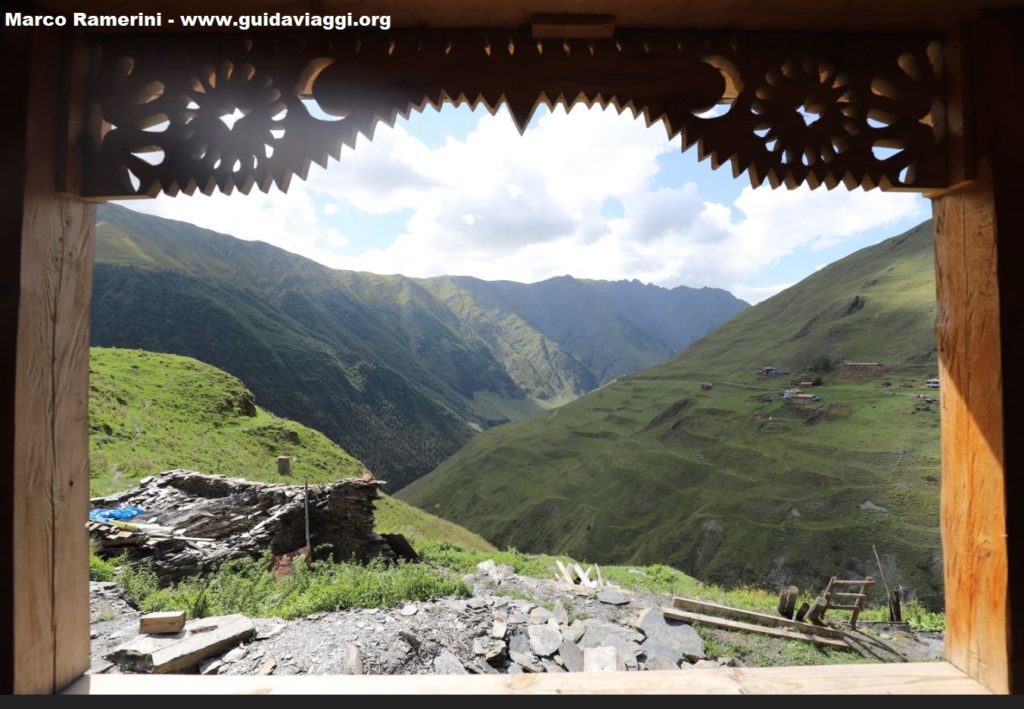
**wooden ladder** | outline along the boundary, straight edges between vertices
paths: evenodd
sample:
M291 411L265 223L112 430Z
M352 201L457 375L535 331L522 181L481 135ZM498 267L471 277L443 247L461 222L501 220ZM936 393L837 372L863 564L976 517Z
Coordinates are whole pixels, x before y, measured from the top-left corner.
M860 613L864 608L864 602L875 582L873 578L869 576L862 580L843 580L833 576L830 580L824 593L817 598L805 618L813 623L822 621L825 611L831 609L851 611L850 627L855 628ZM837 586L849 590L837 591ZM845 599L853 599L851 603Z

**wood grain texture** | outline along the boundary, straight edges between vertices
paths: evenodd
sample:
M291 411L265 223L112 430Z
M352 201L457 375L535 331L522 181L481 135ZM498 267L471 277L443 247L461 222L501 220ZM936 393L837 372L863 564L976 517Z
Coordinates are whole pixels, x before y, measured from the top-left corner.
M1003 402L1002 413L1005 436L1004 451L1004 485L1007 588L1004 625L1007 629L1010 661L1008 684L1010 692L1024 693L1024 437L1020 433L1024 424L1024 318L1024 209L1021 204L1024 187L1024 128L1020 122L1024 111L1024 10L991 12L985 17L984 44L987 50L984 74L988 80L990 104L983 113L990 132L990 152L993 168L993 193L995 209L995 232L997 240L1001 360L1006 365L1001 372Z
M996 276L997 256L991 181L987 164L977 181L934 200L936 256L937 310L936 332L941 386L941 442L942 472L941 511L947 617L946 645L949 661L997 692L1008 692L1007 579L1001 359L999 305Z
M841 665L769 668L726 668L710 670L502 675L421 675L271 676L267 677L180 675L96 675L83 677L66 690L68 694L144 695L149 694L573 694L976 694L990 694L986 688L946 662L864 665Z
M80 675L89 665L87 536L84 527L88 505L88 340L95 207L56 194L56 150L61 130L59 76L61 38L54 32L35 32L31 37L29 118L27 122L16 362L13 538L14 542L14 691L21 693L54 692Z
M0 130L5 137L0 143L0 195L0 232L6 236L0 240L0 571L0 693L7 694L13 693L14 663L14 631L12 619L14 615L14 575L10 571L13 567L14 542L13 529L14 495L14 437L17 327L20 283L21 232L24 188L25 146L27 116L28 78L26 73L20 72L8 77L6 106L0 113ZM0 62L4 66L11 66L24 61L28 54L28 33L8 32L0 44Z

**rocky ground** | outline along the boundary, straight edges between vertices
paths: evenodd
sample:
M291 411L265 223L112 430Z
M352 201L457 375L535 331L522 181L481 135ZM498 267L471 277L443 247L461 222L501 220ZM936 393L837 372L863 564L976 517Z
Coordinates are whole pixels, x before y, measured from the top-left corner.
M670 603L670 598L608 587L594 591L560 581L517 576L510 567L483 562L475 574L465 577L474 590L471 598L448 598L385 609L354 609L314 614L297 620L255 619L256 634L249 640L191 670L223 674L345 674L506 673L583 671L586 648L615 648L592 653L591 662L622 660L627 671L771 663L770 639L754 634L711 630L708 644L690 625L665 620L657 609ZM139 612L126 603L115 583L90 583L92 614L92 673L115 673L123 670L105 658L117 647L138 636ZM883 626L859 632L861 651L880 661L923 661L940 659L942 635L910 633ZM770 643L751 658L711 657L708 646L722 646L728 636L746 635ZM851 653L851 662L861 656Z

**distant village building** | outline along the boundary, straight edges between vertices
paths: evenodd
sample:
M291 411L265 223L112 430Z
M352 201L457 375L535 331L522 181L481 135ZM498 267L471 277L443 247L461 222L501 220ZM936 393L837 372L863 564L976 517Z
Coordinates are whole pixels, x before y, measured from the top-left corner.
M712 383L708 382L702 382L700 385L700 389L703 391L708 391L712 389Z
M804 392L798 388L786 389L782 391L782 397L787 400L799 403L816 402L821 400L820 396L813 394Z
M928 388L937 389L940 387L940 380L937 378L928 378L925 383Z
M760 367L758 371L759 375L764 376L780 376L784 375L789 374L789 370L780 369L773 367L769 367Z

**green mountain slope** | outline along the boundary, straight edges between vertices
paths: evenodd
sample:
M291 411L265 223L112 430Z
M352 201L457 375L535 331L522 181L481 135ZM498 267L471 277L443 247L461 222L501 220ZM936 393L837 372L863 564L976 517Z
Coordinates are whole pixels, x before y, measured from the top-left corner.
M901 584L927 603L941 603L942 574L938 518L939 438L938 406L917 396L938 394L923 387L925 379L936 374L934 269L930 221L909 232L853 254L736 317L677 356L657 366L624 377L558 409L489 430L430 473L401 491L400 498L477 531L494 543L609 562L668 563L701 579L724 583L798 584L820 588L830 575L879 577L870 545L878 546L890 585ZM812 390L822 401L794 404L779 395L784 386L820 375L825 384ZM762 377L756 371L766 366L790 369L790 377ZM883 370L839 366L843 362L880 362Z
M558 279L530 286L455 278L420 279L333 270L263 243L239 240L179 222L146 216L110 204L98 209L92 340L96 346L131 347L196 357L243 379L268 409L320 430L398 488L433 468L482 429L569 401L620 373L660 361L747 305L721 290L647 287L631 284ZM699 316L679 316L700 309Z
M90 353L90 494L103 495L131 487L143 476L178 468L264 481L323 482L362 475L367 468L319 432L271 414L256 405L253 395L237 378L192 358L133 350L91 348ZM417 540L456 542L470 548L488 550L493 548L477 535L386 495L377 504L377 531L398 532ZM277 474L276 456L289 455L293 459L290 480Z

